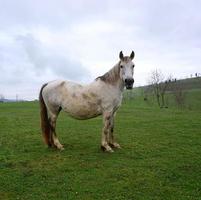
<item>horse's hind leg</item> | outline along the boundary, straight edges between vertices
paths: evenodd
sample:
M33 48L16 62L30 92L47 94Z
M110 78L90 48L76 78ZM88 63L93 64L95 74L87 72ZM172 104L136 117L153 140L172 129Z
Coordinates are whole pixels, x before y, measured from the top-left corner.
M63 145L61 145L61 142L60 144L58 137L57 139L56 130L56 119L55 118L51 118L50 120L51 132L51 136L52 146L56 147L58 149L63 150L63 148L64 150Z
M60 113L61 108L60 108L55 112L53 113L52 111L49 115L50 128L51 132L50 135L51 139L50 140L52 144L52 146L56 147L58 149L62 150L64 149L60 142L59 141L58 137L57 139L56 130L56 121L58 117L59 111Z

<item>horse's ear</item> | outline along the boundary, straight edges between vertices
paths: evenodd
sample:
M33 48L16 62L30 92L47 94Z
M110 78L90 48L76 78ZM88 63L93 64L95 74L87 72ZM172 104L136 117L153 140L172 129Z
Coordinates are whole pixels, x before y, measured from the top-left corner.
M122 52L122 50L119 54L120 61L121 60L123 60L124 56Z
M135 56L135 54L133 50L130 56L131 61Z

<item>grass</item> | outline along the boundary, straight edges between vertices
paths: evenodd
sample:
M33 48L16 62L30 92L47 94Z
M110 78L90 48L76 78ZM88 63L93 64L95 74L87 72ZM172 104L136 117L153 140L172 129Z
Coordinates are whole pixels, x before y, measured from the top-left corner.
M123 104L116 117L115 130L117 139L123 148L111 154L101 152L100 147L102 120L100 117L86 121L78 121L68 117L68 116L62 112L59 118L57 129L60 140L65 146L65 150L61 152L46 148L42 141L39 126L39 111L37 102L11 103L4 103L0 104L0 199L4 200L9 199L42 199L68 199L84 200L97 199L119 200L128 199L142 199L147 200L156 199L160 199L164 200L168 199L201 199L201 139L200 134L201 128L201 112L197 110L157 109L156 107L151 107L138 104L133 100Z
M184 97L184 101L181 107L181 104L180 106L176 103L175 96L172 92L168 91L166 92L165 97L165 105L172 109L183 109L184 111L187 110L200 110L201 112L201 89L199 88L194 88L187 82L188 79L186 79L185 82L186 83L184 86L192 87L191 89L189 89L183 90ZM147 107L154 109L159 107L158 106L155 95L153 94L151 94L145 95L144 87L137 87L139 88L135 88L131 91L126 91L124 94L124 101L127 102L134 100L134 106ZM195 78L191 80L192 83L192 80L198 80L198 78ZM144 101L145 96L147 97L147 101ZM201 79L201 77L200 79L199 82Z

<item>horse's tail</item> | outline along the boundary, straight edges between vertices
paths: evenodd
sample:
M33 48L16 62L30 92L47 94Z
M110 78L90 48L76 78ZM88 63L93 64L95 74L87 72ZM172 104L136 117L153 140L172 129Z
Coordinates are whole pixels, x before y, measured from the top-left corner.
M47 107L46 107L42 94L43 89L47 84L48 83L44 84L41 88L39 95L40 110L41 126L42 133L45 143L49 146L51 146L51 143L49 137L50 139L50 133L51 129L50 127L50 123L48 119Z

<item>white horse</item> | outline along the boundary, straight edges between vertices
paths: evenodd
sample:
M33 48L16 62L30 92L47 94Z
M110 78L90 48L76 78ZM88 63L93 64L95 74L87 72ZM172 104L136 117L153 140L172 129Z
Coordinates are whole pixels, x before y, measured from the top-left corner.
M42 131L44 139L46 143L49 147L55 147L61 150L64 148L59 141L56 135L55 128L56 130L56 122L59 112L62 110L66 112L74 118L79 119L86 119L93 118L100 115L103 115L103 119L104 125L102 132L102 136L101 145L102 150L109 152L113 152L113 148L120 148L120 145L116 142L115 142L113 133L114 129L114 116L122 101L122 94L125 86L128 89L132 89L134 81L133 77L134 71L134 64L132 61L135 55L133 51L130 56L124 56L121 50L119 55L120 61L109 71L102 76L98 77L90 84L86 85L82 85L68 81L58 80L47 83L43 85L40 91L39 100L40 104L41 126Z

